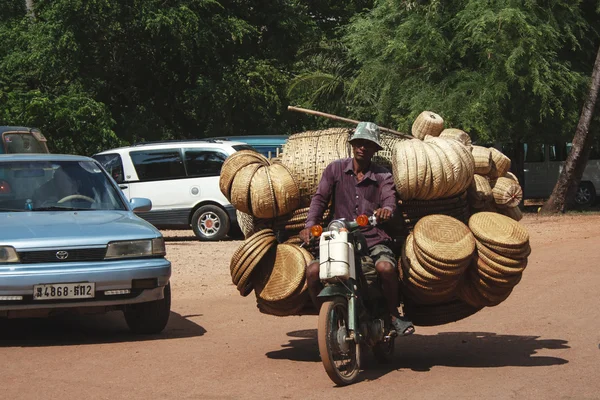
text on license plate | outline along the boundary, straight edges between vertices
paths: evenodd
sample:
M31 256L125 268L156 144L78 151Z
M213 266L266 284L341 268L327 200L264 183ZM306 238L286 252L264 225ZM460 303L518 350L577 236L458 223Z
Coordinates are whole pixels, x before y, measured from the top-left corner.
M62 284L58 283L56 284L34 285L33 296L34 300L65 299L93 298L95 294L95 283L64 283Z

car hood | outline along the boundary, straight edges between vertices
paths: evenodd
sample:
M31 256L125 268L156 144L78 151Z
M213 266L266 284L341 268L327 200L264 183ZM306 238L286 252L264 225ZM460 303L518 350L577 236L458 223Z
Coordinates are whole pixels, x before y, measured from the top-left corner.
M11 245L18 249L46 248L59 246L68 247L106 245L109 241L142 239L157 237L161 235L155 227L128 211L111 211L96 210L92 211L68 211L28 212L0 213L0 245Z

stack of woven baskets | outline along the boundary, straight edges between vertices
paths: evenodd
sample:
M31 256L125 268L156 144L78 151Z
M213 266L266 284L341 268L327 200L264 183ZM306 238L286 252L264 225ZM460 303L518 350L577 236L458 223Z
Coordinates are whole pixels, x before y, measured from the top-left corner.
M518 205L523 196L518 181L509 171L510 160L496 149L473 145L468 134L460 129L444 129L444 120L438 115L429 111L421 113L413 125L412 136L383 133L381 139L383 148L372 161L387 166L392 171L398 197L397 212L385 228L396 243L399 256L398 268L405 301L405 312L419 325L437 325L457 320L473 314L483 307L495 305L504 300L520 279L530 250L528 245L516 246L524 240L510 239L517 231L512 224L520 218ZM238 221L246 239L235 253L230 265L233 282L244 297L254 290L259 311L280 316L306 314L311 305L306 289L305 267L314 256L301 247L298 233L305 225L310 201L316 190L323 171L328 164L338 159L351 157L350 136L353 129L336 128L290 135L278 162L270 162L261 156L238 152L228 158L221 173L221 189L238 210ZM491 229L484 221L488 214L493 214L495 228ZM513 233L498 237L495 232L502 229ZM324 226L332 214L329 210L323 221Z

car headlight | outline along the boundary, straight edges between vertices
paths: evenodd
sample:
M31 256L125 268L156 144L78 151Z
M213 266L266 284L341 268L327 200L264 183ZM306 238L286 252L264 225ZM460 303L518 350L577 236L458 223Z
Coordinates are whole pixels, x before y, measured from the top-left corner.
M166 256L164 239L161 236L160 238L140 240L111 242L108 245L105 259L132 258L139 257Z
M0 246L0 264L7 263L15 263L20 261L18 256L15 250L12 246Z

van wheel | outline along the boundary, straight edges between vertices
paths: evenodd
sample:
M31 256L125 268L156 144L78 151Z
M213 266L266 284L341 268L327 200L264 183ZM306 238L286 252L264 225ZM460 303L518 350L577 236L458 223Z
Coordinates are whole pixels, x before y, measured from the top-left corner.
M229 230L230 226L230 222L227 213L218 206L211 205L207 205L199 208L195 211L192 217L192 227L195 234L200 240L209 241L214 241L223 239Z
M589 207L595 202L596 198L596 192L594 187L591 182L581 182L579 186L575 195L575 203L580 207Z

